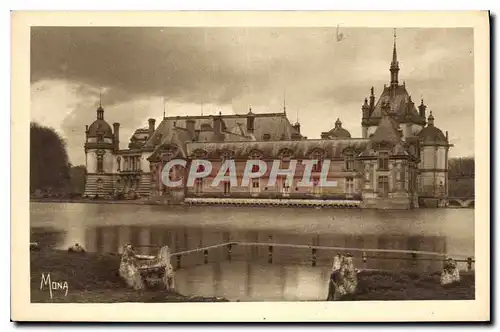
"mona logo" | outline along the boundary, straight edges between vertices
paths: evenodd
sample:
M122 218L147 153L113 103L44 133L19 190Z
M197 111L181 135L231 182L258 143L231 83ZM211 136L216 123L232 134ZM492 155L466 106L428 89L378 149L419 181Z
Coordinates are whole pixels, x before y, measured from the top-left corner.
M51 300L53 297L53 292L57 290L58 291L64 291L65 296L67 296L69 287L68 288L68 284L66 281L60 282L62 281L52 281L51 278L50 273L46 275L43 272L41 278L40 290L42 290L48 288Z

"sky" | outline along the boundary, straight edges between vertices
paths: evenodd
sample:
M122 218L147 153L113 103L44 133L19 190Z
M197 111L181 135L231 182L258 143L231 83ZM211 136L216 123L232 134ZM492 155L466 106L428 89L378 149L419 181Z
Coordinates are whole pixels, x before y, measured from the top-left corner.
M282 112L284 102L290 122L300 121L302 134L310 138L319 138L322 131L330 131L338 117L353 137L361 137L361 106L373 85L377 99L390 78L389 68L394 40L392 28L219 28L147 27L33 27L31 33L31 120L55 129L66 141L70 162L75 165L84 164L85 125L89 125L96 119L96 109L101 99L106 122L120 122L120 146L125 149L135 128L147 127L147 118L154 118L160 123L165 109L166 116L212 114L239 114L248 112L250 106L253 112ZM421 28L401 28L396 31L397 52L400 65L399 82L404 82L415 103L422 98L435 117L435 126L448 132L451 145L450 157L474 156L474 73L473 30L464 28L435 29Z

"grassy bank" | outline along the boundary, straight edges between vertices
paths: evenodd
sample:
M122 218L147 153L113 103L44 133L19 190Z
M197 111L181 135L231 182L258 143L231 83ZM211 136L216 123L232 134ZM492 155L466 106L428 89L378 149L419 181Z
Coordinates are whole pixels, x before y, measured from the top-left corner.
M99 303L128 302L201 302L226 301L222 299L184 296L180 294L161 290L154 290L136 291L127 288L118 275L120 257L116 255L87 253L77 254L53 250L46 250L38 252L31 252L30 259L31 267L31 302ZM54 290L51 300L47 286L40 290L42 273L46 275L50 273L51 281L67 282L69 289L66 297L64 290Z
M127 302L195 302L226 301L222 299L184 296L180 294L157 290L148 290L140 292L127 289L117 273L120 258L116 255L96 254L89 253L81 254L73 254L62 251L47 250L31 253L31 302L81 302L94 303ZM345 300L458 300L475 299L474 274L463 274L461 282L452 286L444 287L439 284L439 274L422 274L362 271L359 275L359 289L357 294L345 298ZM51 299L47 288L40 290L41 278L42 274L50 273L51 281L67 281L69 288L67 297L62 290L55 290Z

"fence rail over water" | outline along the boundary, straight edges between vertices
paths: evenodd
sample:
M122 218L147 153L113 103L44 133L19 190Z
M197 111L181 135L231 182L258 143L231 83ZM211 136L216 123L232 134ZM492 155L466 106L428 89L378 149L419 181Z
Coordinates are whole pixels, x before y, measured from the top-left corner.
M411 270L420 261L427 261L439 263L440 266L447 257L453 256L457 263L465 263L465 270L472 271L475 260L471 257L467 257L462 255L451 255L444 253L416 250L355 248L324 246L259 242L242 242L232 241L204 247L176 252L170 255L176 259L174 265L177 269L209 263L209 256L215 258L215 261L230 261L239 257L235 257L234 248L239 247L245 247L255 249L259 247L267 247L267 262L272 265L276 253L275 249L284 248L289 248L304 250L311 250L310 255L307 260L303 260L299 263L305 263L314 267L321 263L324 265L332 263L334 255L338 253L358 253L358 255L352 254L356 267L366 270L380 270L380 268L369 268L368 266L371 261L380 260L395 260L409 262L412 264L402 264ZM184 264L182 257L202 253L203 257L198 256ZM327 259L318 259L319 250L328 252ZM134 247L161 248L157 245L138 245ZM147 259L151 259L155 257L150 255L138 255L139 258ZM219 250L220 251L210 256L209 251ZM400 256L387 256L384 254L397 254ZM220 249L226 249L224 253ZM283 258L279 261L283 264ZM400 263L397 267L401 268ZM383 270L392 270L387 268Z

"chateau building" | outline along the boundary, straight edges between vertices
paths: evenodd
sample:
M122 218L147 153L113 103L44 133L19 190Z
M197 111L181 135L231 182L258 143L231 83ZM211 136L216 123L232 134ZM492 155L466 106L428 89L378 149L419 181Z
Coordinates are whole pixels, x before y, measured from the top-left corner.
M97 118L86 130L85 154L87 171L85 195L109 197L123 196L168 202L181 202L193 197L199 200L223 198L295 199L333 201L337 200L358 202L360 207L412 209L421 206L446 206L448 191L448 153L450 146L447 135L435 126L432 111L427 116L423 99L417 107L406 88L405 83L399 84L399 66L395 40L390 66L390 83L384 86L378 100L373 87L361 107L362 137L354 139L338 118L331 130L322 132L320 140L303 137L299 122L291 124L285 112L257 114L250 109L246 114L226 115L164 117L156 128L154 119L149 119L148 128L137 129L132 136L127 149L119 149L119 123L113 123L113 129L104 119L104 110L101 105L97 110ZM192 187L186 184L190 162L195 159L210 160L213 166L211 173L205 178L196 179ZM235 161L238 187L222 181L217 187L210 185L216 176L221 165L227 158ZM265 175L240 185L246 164L250 159L260 159L268 166ZM186 167L175 166L170 172L170 179L182 179L185 185L175 188L164 186L162 179L162 169L167 162L174 159L186 159ZM278 175L276 183L269 186L268 179L274 160L280 160L280 169L287 169L293 159L298 161L293 179ZM312 187L303 187L296 185L303 178L304 168L301 160L319 160L312 170ZM336 186L323 187L319 177L326 174L328 181L336 181Z

